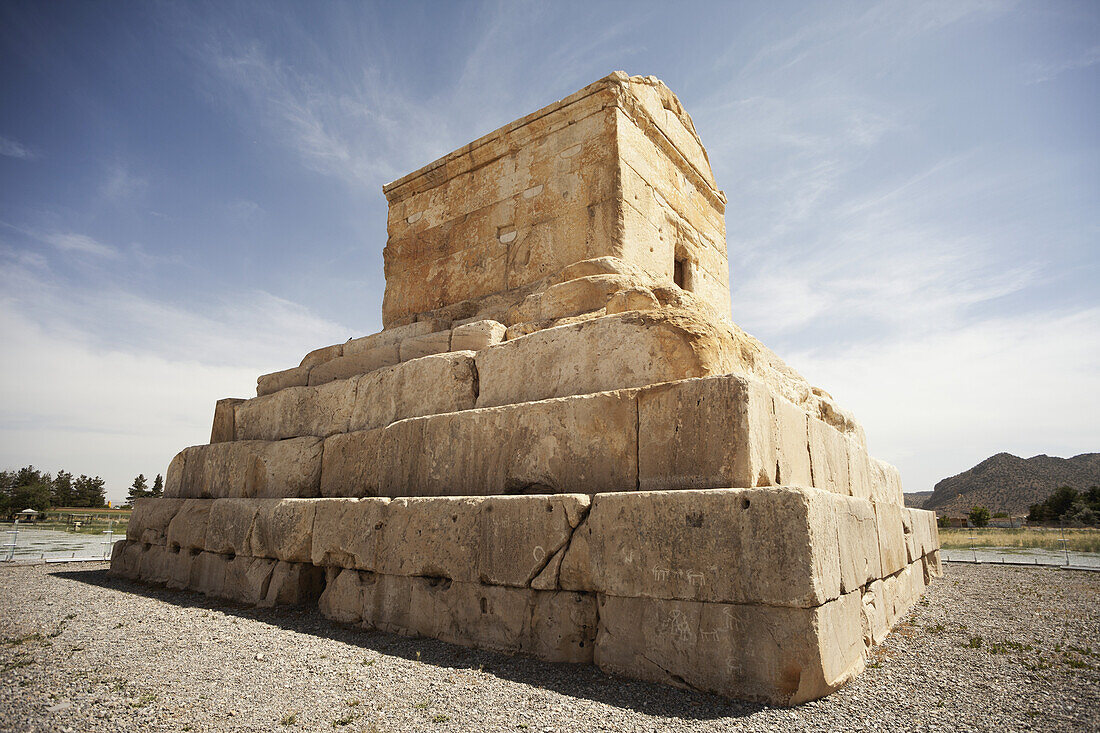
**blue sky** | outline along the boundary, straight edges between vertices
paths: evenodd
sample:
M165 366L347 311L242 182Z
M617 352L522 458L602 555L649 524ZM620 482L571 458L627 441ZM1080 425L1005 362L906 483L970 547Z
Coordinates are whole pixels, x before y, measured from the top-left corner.
M900 466L907 491L922 490L998 451L1066 456L1100 449L1100 5L1094 2L952 2L729 3L5 3L0 6L0 330L7 347L0 378L0 463L101 474L117 500L136 473L160 473L180 447L207 441L215 399L253 394L256 375L295 365L308 349L379 330L386 215L381 185L617 69L664 79L692 114L725 194L734 319L863 420L873 453Z

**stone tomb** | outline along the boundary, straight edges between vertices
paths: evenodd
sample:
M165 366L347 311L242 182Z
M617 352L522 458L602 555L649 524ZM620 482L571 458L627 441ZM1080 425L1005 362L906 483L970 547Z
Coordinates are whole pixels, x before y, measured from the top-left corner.
M868 455L864 433L853 417L731 321L722 195L690 117L661 81L615 73L383 188L389 203L383 331L308 353L298 366L259 377L255 398L218 400L209 444L185 448L169 465L164 498L138 500L126 536L113 550L111 573L248 604L315 604L335 622L562 662L591 663L616 674L787 706L827 695L863 669L865 656L941 572L934 514L904 507L898 472Z

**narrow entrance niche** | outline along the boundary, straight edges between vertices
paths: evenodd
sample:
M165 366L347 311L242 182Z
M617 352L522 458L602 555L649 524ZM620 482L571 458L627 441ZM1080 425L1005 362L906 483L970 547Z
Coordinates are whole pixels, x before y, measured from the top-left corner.
M694 284L694 275L693 264L688 258L678 257L674 261L674 266L673 279L675 284L684 290L692 291Z

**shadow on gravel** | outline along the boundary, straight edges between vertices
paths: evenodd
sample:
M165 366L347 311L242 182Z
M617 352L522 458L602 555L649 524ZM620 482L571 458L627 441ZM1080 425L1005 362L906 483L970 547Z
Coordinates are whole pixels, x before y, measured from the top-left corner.
M341 625L324 618L316 608L299 607L255 608L209 598L193 591L175 591L108 576L106 570L52 572L57 577L160 600L180 607L213 610L243 618L255 620L295 632L332 640L392 656L448 668L481 670L503 679L551 690L569 696L589 700L654 716L701 720L745 717L769 707L763 704L728 700L714 695L606 675L594 666L545 662L531 658L463 647L432 639L403 636Z

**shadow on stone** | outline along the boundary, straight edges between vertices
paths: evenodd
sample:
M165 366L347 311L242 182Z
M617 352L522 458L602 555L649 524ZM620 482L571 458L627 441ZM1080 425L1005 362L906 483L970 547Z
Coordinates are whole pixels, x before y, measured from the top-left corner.
M56 577L167 602L180 607L212 610L273 625L288 630L375 651L381 654L453 669L479 669L499 678L654 716L700 720L744 717L771 707L765 704L729 700L705 693L615 677L604 673L594 666L544 662L533 658L459 646L428 638L410 637L337 624L323 617L315 607L295 607L255 608L211 598L192 591L178 591L108 576L106 569L51 572Z

